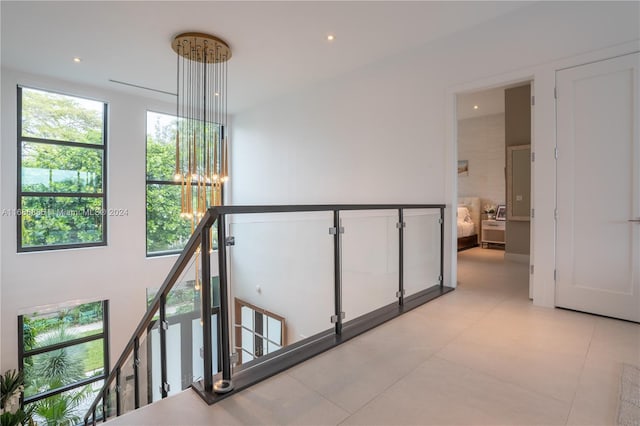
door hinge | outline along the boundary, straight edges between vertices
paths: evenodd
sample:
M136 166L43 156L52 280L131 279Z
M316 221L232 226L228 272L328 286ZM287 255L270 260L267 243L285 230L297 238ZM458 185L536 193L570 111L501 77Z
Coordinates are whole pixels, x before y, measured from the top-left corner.
M558 99L558 92L557 87L554 87L554 99Z
M535 106L535 95L532 95L531 98L531 106Z
M557 270L554 269L554 281L558 280L557 279Z
M531 152L531 162L535 162L535 152Z
M336 227L333 227L329 228L329 234L332 235L336 235ZM339 227L339 232L340 234L344 234L344 227L340 226L342 227Z
M235 244L235 237L231 236L230 236L225 239L225 245L228 246L234 246Z
M530 266L530 274L534 274L534 266L532 263Z
M531 218L534 218L535 216L535 210L533 207L531 210Z
M557 222L558 218L558 210L556 209L554 209L554 218Z
M557 161L558 158L558 149L556 146L554 149L554 156Z
M341 319L339 320L345 319L345 312L341 312L338 318L338 315L333 315L330 317L331 323L337 323L339 319Z

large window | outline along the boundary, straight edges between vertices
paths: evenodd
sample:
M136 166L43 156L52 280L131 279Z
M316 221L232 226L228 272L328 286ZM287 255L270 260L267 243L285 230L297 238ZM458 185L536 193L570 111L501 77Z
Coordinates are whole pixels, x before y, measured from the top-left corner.
M184 248L192 233L191 221L180 217L181 209L181 187L179 182L174 181L176 158L176 116L147 111L146 171L146 249L149 256L179 253ZM217 232L214 231L214 238L213 243L215 247ZM214 131L219 131L219 126L212 126Z
M24 405L34 409L34 417L38 424L57 425L70 425L79 424L102 385L109 372L108 347L108 301L99 301L60 308L45 308L39 311L19 316L19 366L24 372Z
M101 102L18 86L18 195L16 213L18 224L18 251L31 251L102 245L106 245L106 131L107 105Z

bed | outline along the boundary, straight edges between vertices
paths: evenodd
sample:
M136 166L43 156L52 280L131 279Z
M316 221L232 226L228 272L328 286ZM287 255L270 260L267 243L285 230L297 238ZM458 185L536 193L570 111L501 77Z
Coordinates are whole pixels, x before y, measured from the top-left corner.
M459 251L478 246L478 235L480 219L480 206L481 200L477 197L463 197L458 199L457 218L457 246Z

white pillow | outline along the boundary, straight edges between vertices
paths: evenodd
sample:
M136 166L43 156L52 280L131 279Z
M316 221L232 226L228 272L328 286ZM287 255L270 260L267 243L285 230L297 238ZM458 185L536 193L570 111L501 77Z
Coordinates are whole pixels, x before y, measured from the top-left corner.
M459 222L470 222L472 221L468 208L463 206L459 206L457 210L457 217Z

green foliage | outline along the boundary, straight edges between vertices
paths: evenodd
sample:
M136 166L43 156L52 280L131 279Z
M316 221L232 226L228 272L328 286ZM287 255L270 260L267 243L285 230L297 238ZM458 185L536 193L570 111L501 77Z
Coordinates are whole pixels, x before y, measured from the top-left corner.
M101 194L103 186L102 166L103 162L103 150L94 148L103 143L103 114L101 103L25 88L22 92L22 136L45 139L86 143L88 147L73 147L34 142L22 142L22 191L34 192L76 193L81 192ZM103 211L102 198L59 197L41 197L23 197L19 207L22 211L22 246L27 247L102 242Z
M0 415L0 426L17 426L22 425L26 423L29 424L29 421L25 422L27 416L24 410L19 410L15 413L5 412Z
M23 371L9 370L3 375L0 375L0 408L4 408L7 401L16 391L18 391L24 380Z
M17 400L15 400L10 404L10 400L17 397L22 388L24 375L22 371L9 370L0 376L0 414L0 426L35 426L32 416L32 408L23 409L17 406ZM7 406L16 404L13 408Z
M103 139L102 134L103 129L101 103L93 101L88 101L68 96L31 89L23 88L22 93L23 108L22 113L22 134L26 136L64 141L81 142L96 144L102 144Z
M147 253L153 253L167 251L178 251L183 249L192 232L190 221L180 218L181 208L181 189L180 185L162 184L147 184ZM147 180L172 181L175 170L175 134L176 130L174 118L166 115L148 112L147 150Z
M75 383L85 378L87 360L83 358L87 350L80 350L78 346L73 346L40 354L33 357L38 359L31 365L25 365L26 388L25 395L33 395L51 389L56 389L69 384ZM74 425L81 421L79 410L80 406L91 394L91 386L86 386L82 388L55 395L32 404L34 412L39 418L44 419L44 424L53 426ZM65 324L58 322L58 329L48 331L49 335L39 343L43 347L70 340L76 336L69 333ZM60 317L67 319L69 311L61 311ZM94 341L101 345L102 341Z
M77 411L83 401L87 400L91 390L89 385L80 390L67 393L58 394L40 401L36 403L34 411L38 416L44 419L44 424L48 426L73 426L82 422L82 414Z
M56 389L65 385L74 383L85 378L84 371L84 365L81 353L72 347L69 347L47 352L33 356L33 362L29 365L25 364L25 395L32 395L52 389ZM43 346L47 346L67 341L73 338L67 331L66 326L61 326L58 330L53 332L38 345Z

